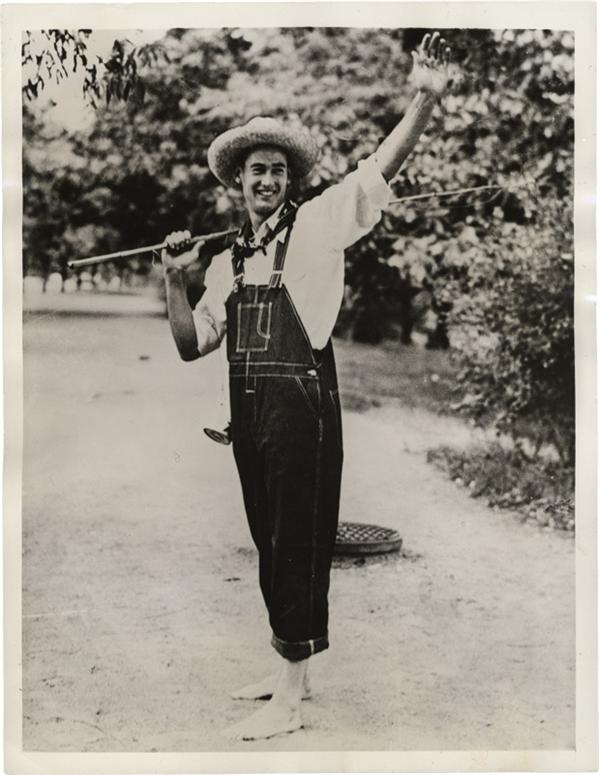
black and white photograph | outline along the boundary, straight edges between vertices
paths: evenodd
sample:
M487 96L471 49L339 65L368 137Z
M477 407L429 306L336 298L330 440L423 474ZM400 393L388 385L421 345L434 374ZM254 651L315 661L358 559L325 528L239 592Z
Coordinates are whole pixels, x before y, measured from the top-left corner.
M393 3L3 6L5 476L4 480L6 772L588 771L598 768L596 700L595 187L595 4Z

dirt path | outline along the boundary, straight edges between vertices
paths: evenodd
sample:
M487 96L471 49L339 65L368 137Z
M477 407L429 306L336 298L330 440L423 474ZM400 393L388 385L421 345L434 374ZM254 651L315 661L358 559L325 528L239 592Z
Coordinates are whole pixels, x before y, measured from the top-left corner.
M228 698L227 691L275 664L256 580L255 555L249 541L230 449L212 444L200 430L213 415L219 358L191 365L178 362L165 320L45 316L33 317L25 324L24 598L24 745L28 750L107 751L558 749L574 745L574 546L569 536L517 524L513 515L492 511L469 497L424 461L427 447L467 436L463 424L394 406L345 416L346 461L341 519L390 525L401 532L407 555L336 564L332 581L331 649L313 660L314 698L304 704L305 730L266 742L231 744L218 733L251 709Z

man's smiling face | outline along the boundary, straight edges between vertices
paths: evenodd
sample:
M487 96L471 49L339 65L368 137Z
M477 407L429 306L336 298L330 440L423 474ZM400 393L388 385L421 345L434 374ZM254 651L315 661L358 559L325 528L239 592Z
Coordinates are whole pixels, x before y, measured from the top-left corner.
M260 221L266 220L284 202L289 181L289 171L286 155L280 149L268 146L251 151L240 170L239 177L245 201L250 215L256 215Z

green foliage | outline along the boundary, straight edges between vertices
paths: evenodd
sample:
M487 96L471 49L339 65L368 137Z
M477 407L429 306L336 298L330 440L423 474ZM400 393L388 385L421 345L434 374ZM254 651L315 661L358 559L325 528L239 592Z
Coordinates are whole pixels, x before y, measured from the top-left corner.
M493 420L498 428L519 437L530 437L538 449L546 442L554 445L565 465L574 462L574 405L573 262L569 208L549 199L536 224L520 227L502 220L499 213L494 214L485 233L480 235L471 227L464 228L456 244L451 246L445 258L454 271L441 294L453 303L450 319L453 332L452 341L462 365L457 381L466 394L459 406L478 420ZM556 226L563 223L563 231L557 235Z
M109 104L112 98L126 100L132 96L141 103L144 97L144 82L139 76L140 69L160 64L166 54L160 44L151 43L136 47L128 40L115 40L110 56L105 59L98 56L90 58L87 42L92 30L80 29L75 31L52 29L39 32L45 43L40 47L33 47L32 31L26 31L21 50L22 66L24 70L23 96L30 102L39 96L51 79L58 83L79 70L83 71L82 92L84 97L94 108L102 98Z
M136 47L128 40L115 40L110 57L104 63L103 77L101 81L97 79L90 83L87 90L91 104L96 107L100 99L104 96L107 106L113 99L126 101L132 99L138 103L143 103L145 95L145 83L143 78L139 77L140 71L147 70L152 67L161 65L167 56L161 44L149 43ZM84 82L84 95L86 92L86 83Z
M485 497L489 505L519 510L523 519L543 527L547 526L570 531L574 531L574 470L549 459L530 459L519 446L508 449L497 442L465 451L460 451L446 446L437 448L428 452L428 460L443 470L458 484L467 488L472 497Z
M97 70L95 65L88 65L86 40L92 31L83 29L73 31L52 29L41 31L46 43L40 51L32 51L32 33L26 30L21 49L21 58L26 77L23 87L23 95L29 100L36 98L46 86L47 80L54 79L58 82L69 76L70 72L77 72L79 66L86 69L86 75L83 91L87 91L96 80Z

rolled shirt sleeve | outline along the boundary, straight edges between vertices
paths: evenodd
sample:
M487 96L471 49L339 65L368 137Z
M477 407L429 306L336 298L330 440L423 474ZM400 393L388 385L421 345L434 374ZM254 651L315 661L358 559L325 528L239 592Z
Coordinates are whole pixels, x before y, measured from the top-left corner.
M331 186L320 195L304 205L305 217L318 221L320 234L324 245L330 250L344 250L369 232L381 218L382 211L389 203L391 196L391 190L381 172L374 155L360 161L357 168L338 183Z

